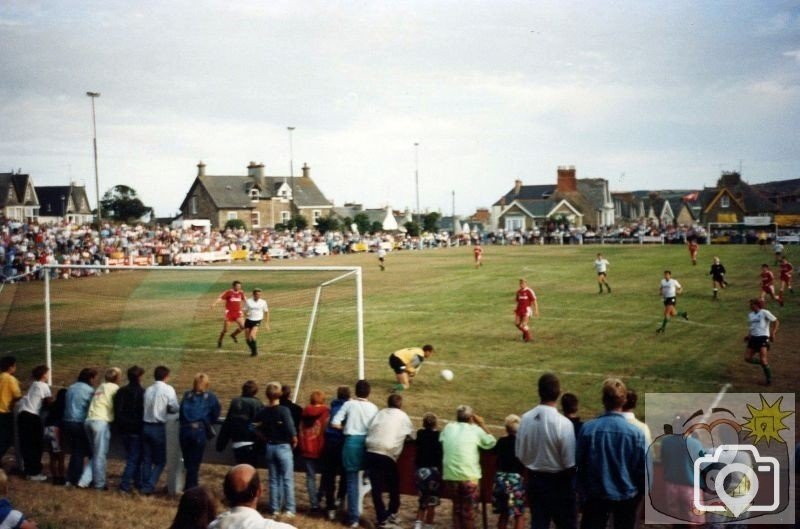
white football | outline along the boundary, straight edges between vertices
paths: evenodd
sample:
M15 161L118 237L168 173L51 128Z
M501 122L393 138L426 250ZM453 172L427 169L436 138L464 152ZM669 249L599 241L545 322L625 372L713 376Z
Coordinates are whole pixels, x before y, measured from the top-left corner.
M454 372L448 369L444 369L440 371L440 375L444 380L448 381L452 381L454 377Z

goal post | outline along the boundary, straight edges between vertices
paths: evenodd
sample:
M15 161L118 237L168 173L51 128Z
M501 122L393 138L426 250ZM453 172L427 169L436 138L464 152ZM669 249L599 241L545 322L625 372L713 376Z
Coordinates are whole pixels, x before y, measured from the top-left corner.
M44 325L43 345L52 383L55 350L57 361L69 357L69 375L75 373L83 342L89 350L111 349L107 365L136 363L149 369L157 361L180 363L186 368L180 378L180 390L191 386L191 370L209 372L216 391L225 391L225 398L239 388L245 377L255 379L261 386L270 380L293 381L293 400L298 401L310 377L316 376L315 384L327 389L337 380L342 384L351 384L354 370L360 380L365 377L362 268L346 266L203 266L181 267L114 265L44 265L43 269ZM224 350L216 350L217 333L221 327L223 309L209 310L210 304L229 286L232 280L241 280L247 298L253 286L263 287L263 295L269 305L272 331L258 330L259 357L251 360L242 335L235 343L226 336ZM86 353L88 365L97 365L96 357ZM70 334L68 340L59 340L55 333ZM66 279L53 278L85 275L95 276ZM227 376L233 379L222 384L220 379ZM69 376L59 372L59 381Z

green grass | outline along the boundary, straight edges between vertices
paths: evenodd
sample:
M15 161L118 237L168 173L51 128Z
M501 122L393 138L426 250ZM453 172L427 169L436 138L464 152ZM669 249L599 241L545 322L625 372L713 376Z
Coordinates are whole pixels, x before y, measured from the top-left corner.
M471 248L389 253L386 272L379 271L375 255L338 256L288 264L364 265L366 372L374 387L373 400L382 405L394 380L386 359L396 349L432 342L438 352L427 361L404 400L408 412L417 417L429 410L449 419L459 403L469 404L496 426L508 413L521 413L537 402L536 381L544 371L559 373L563 389L578 394L584 417L599 411L599 385L607 375L619 376L639 392L716 392L726 382L739 391L759 389L760 369L742 363L748 298L757 296L759 265L773 257L754 246L702 246L699 266L692 267L685 246L495 247L485 247L483 269L473 269ZM314 290L306 274L190 272L121 273L95 278L53 282L54 382L69 383L81 367L140 364L150 368L163 361L173 368L176 389L187 389L195 372L206 371L224 402L236 395L244 379L294 381ZM315 336L304 395L317 386L332 396L337 386L355 381L352 284L327 288L320 316L320 333ZM0 295L0 352L18 355L21 375L43 359L43 292L41 283L9 285ZM247 290L261 286L272 310L272 333L260 333L265 355L249 360L243 344L236 346L227 339L223 351L215 349L222 309L209 310L210 303L237 277ZM782 330L771 354L776 391L796 389L798 302L790 298L785 308L767 305L781 320ZM519 277L526 277L539 298L541 317L532 321L534 343L523 343L513 323L514 295ZM678 308L689 311L690 321L671 321L664 336L654 334L664 312L657 288L665 268L685 287ZM708 271L712 255L719 255L728 270L730 288L721 292L719 302L712 302ZM592 263L599 248L611 263L609 280L614 293L599 295ZM456 378L448 384L437 376L442 368L453 369Z

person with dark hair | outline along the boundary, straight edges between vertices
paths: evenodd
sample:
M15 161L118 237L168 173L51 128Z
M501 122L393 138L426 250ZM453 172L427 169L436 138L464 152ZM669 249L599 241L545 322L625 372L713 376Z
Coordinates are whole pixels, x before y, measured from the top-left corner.
M184 488L189 489L197 486L199 481L199 471L208 436L219 417L221 411L219 402L216 396L210 389L210 381L208 375L204 373L200 373L195 376L192 390L185 392L180 404L179 421L179 441L183 457L186 474Z
M376 513L379 528L396 527L397 522L396 517L400 506L399 479L397 461L403 449L405 441L413 432L413 425L406 412L402 410L402 395L392 393L387 399L387 407L376 413L369 425L365 443L366 447L366 467L370 478L372 498ZM384 503L383 493L388 493L389 497L388 509Z
M160 476L166 464L166 422L168 414L178 412L179 406L174 388L167 383L170 375L170 370L165 366L157 366L154 371L155 382L145 390L143 405L144 409L143 420L143 426L142 493L148 495L154 492Z
M207 529L209 525L217 517L217 502L210 490L202 486L197 486L184 491L180 499L174 520L168 529Z
M633 410L636 408L638 400L638 396L635 390L629 388L626 395L626 401L622 408L622 412L628 422L640 429L645 436L646 441L648 448L652 442L652 435L649 426L645 423L637 419Z
M695 238L692 238L687 241L687 246L692 264L694 267L697 263L697 256L699 248L699 244Z
M245 294L240 281L233 281L231 289L226 290L212 303L211 308L214 308L221 301L225 301L225 313L223 321L223 327L218 338L217 344L218 348L222 347L223 338L227 332L229 323L234 323L238 326L230 335L234 342L238 342L237 337L244 329L244 324L243 307L245 300Z
M8 449L14 445L14 416L13 409L16 402L22 398L22 393L17 379L15 375L17 364L16 358L10 355L0 358L0 461Z
M263 403L257 398L258 386L255 381L249 380L242 386L241 396L232 399L216 442L216 451L222 452L230 441L232 445L235 460L237 464L247 463L255 467L258 459L259 451L254 433L249 427L263 407Z
M609 516L613 516L615 529L631 529L636 527L638 506L645 491L645 477L647 462L647 446L644 433L626 420L622 412L627 396L627 388L620 379L609 378L604 381L602 388L602 401L606 412L602 415L584 424L577 442L577 465L578 487L583 507L581 523L581 529L605 529Z
M291 415L294 424L296 428L300 424L303 408L292 400L292 386L282 383L281 388L280 404L288 409Z
M280 382L270 382L266 388L267 405L256 416L254 423L256 436L266 445L266 457L268 468L269 496L269 509L272 515L280 515L288 519L294 518L296 514L296 506L294 488L294 465L293 450L297 445L297 432L289 410L280 404L280 399L282 394ZM281 507L285 509L281 514Z
M779 296L781 300L784 300L784 291L788 290L789 294L793 294L792 282L793 270L793 266L789 261L787 257L783 256L780 261L780 270L779 274L780 282Z
M575 471L575 429L570 420L558 413L556 406L561 391L560 382L556 375L547 372L538 379L538 391L540 403L522 416L516 439L516 456L527 468L528 479L527 486L528 498L531 510L531 529L547 529L552 521L560 529L572 529L576 528L577 512L574 481Z
M322 472L320 488L325 500L327 516L330 521L335 520L337 503L342 501L345 496L346 488L346 478L342 464L342 452L344 437L343 431L332 426L329 421L324 433L324 443L322 457ZM337 397L330 402L330 418L334 417L345 403L350 400L350 387L341 385L337 389ZM339 479L338 494L335 494L337 475Z
M434 353L434 346L427 344L421 348L417 347L407 348L396 351L389 356L389 364L396 376L397 383L393 389L395 391L402 391L410 387L411 381L421 367L423 362Z
M91 465L84 464L84 460L92 456L91 447L84 426L90 403L93 396L98 372L93 368L85 368L80 371L77 381L67 388L65 408L62 424L64 433L71 449L70 459L67 467L66 486L77 486L80 482L87 483L91 482Z
M769 265L765 263L761 267L761 272L760 276L761 284L760 300L763 304L766 300L767 295L773 300L779 303L780 306L783 306L783 299L776 295L774 286L775 278L773 273L770 269Z
M493 448L498 440L489 433L482 418L476 414L470 406L460 404L456 411L456 422L448 423L439 435L443 450L443 479L451 494L453 509L453 527L460 529L475 529L475 515L480 495L479 484L482 474L479 449L487 450Z
M66 482L65 459L65 453L63 449L62 436L62 423L66 400L66 388L61 388L57 393L53 403L49 406L44 419L44 449L48 452L49 460L49 468L53 485L64 485Z
M576 395L568 392L563 394L561 398L561 403L562 413L573 425L575 437L577 439L583 422L578 415L579 407L579 401Z
M256 508L263 491L261 481L256 470L252 465L240 464L229 470L225 477L223 487L224 494L230 510L222 513L208 525L208 529L296 529L293 525L263 518Z
M682 291L682 287L680 283L671 276L671 271L665 269L664 277L661 281L660 286L660 294L663 298L664 312L663 320L661 326L657 329L656 333L664 333L669 320L676 315L688 320L688 313L684 311L680 312L676 312L677 297Z
M770 385L772 381L772 371L769 365L768 354L771 342L775 340L777 331L779 327L779 319L769 311L763 308L763 301L755 298L750 300L750 312L748 313L749 333L744 339L747 344L745 355L745 362L761 366L765 376L765 385Z
M442 483L442 466L443 452L439 437L441 433L438 429L438 418L433 412L426 412L423 417L422 424L423 428L419 429L416 434L415 475L415 482L418 492L418 509L414 529L433 529L435 510L440 503Z
M348 523L352 529L358 527L360 515L359 506L359 496L361 479L359 473L364 470L366 453L366 439L369 425L373 418L378 412L377 406L368 400L371 390L368 380L357 380L355 387L356 398L348 401L342 406L331 421L331 427L343 430L344 434L344 442L342 452L342 463L346 475L347 487Z
M306 472L306 486L312 512L318 512L320 508L320 500L321 492L316 485L316 474L321 470L320 463L325 441L324 432L330 417L330 412L325 403L325 398L322 390L313 390L310 396L309 403L303 410L298 429L298 450L304 464Z
M106 468L107 454L110 447L111 430L110 426L114 421L113 399L119 388L119 383L121 376L121 369L113 367L106 370L104 377L106 381L97 387L91 400L86 422L84 423L85 429L91 445L93 455L91 463L92 467L92 475L95 488L101 490L106 490ZM79 483L79 487L88 486L90 483Z
M50 387L46 381L50 369L45 365L38 365L33 369L31 374L32 382L25 396L20 399L18 406L17 424L19 431L19 441L26 479L34 481L44 481L48 478L42 473L43 436L44 432L41 411L48 406L52 400Z
M131 492L131 484L139 491L142 487L142 433L144 417L144 395L145 391L141 383L141 379L144 374L144 369L134 364L127 371L127 376L129 383L118 390L114 397L114 422L115 430L121 435L126 454L126 461L119 485L120 490L125 493Z
M244 323L246 342L251 352L251 356L258 356L257 341L257 336L260 325L264 322L266 331L270 331L269 311L267 301L261 298L262 289L256 287L253 291L252 298L244 300L244 308L246 316Z

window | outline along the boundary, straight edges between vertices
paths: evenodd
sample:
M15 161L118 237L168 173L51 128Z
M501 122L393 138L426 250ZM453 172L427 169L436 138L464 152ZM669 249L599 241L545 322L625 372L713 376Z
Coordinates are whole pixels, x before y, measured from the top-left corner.
M260 214L258 211L255 211L251 212L251 226L252 228L256 228L260 227Z
M281 223L285 224L290 220L291 216L289 211L281 211Z
M198 213L198 200L197 196L192 196L190 199L190 214L195 215Z
M313 210L312 214L313 216L313 225L316 225L318 221L321 217L321 210Z
M227 220L235 220L238 218L236 212L227 212Z
M251 201L255 202L259 200L260 194L258 190L259 189L254 188L250 190L250 197Z
M505 217L505 231L517 231L523 229L523 218L520 216L515 216L511 217Z
M728 195L723 195L720 200L720 206L723 208L729 208L730 204L730 200Z

